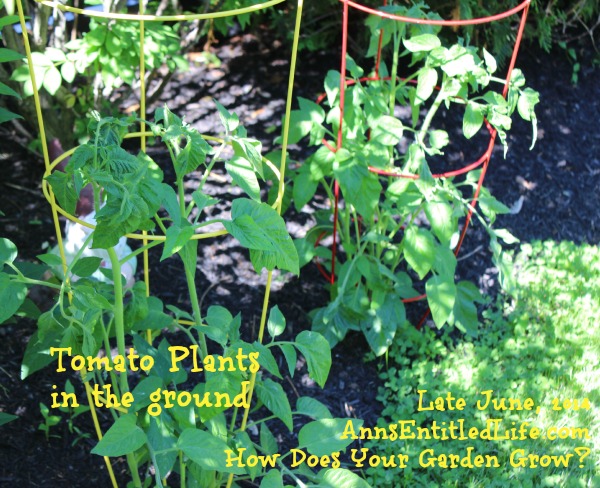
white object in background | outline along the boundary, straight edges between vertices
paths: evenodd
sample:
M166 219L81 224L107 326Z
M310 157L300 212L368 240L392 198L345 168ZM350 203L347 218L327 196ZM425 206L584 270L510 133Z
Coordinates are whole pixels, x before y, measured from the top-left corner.
M68 220L65 227L65 235L63 241L67 266L71 263L73 259L82 247L85 241L91 233L93 229L84 226L72 221ZM126 287L132 287L135 282L134 276L137 268L137 259L134 257L122 264L121 271L126 280ZM91 249L89 246L82 252L81 257L97 257L102 258L101 267L110 269L112 268L109 256L107 251L103 249ZM127 241L126 237L122 237L114 249L120 260L132 252L131 248L127 245ZM90 277L102 282L111 283L113 282L98 270ZM93 212L80 219L87 223L96 225L95 212ZM55 268L60 277L64 278L61 265ZM60 256L58 246L55 246L51 252ZM72 275L72 281L76 281L78 277Z

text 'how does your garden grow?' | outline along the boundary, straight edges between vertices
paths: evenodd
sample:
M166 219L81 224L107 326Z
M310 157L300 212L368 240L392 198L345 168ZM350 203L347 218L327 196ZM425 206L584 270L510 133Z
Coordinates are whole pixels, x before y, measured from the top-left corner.
M299 436L300 445L306 448L291 449L283 457L289 457L291 469L305 464L312 468L327 468L336 469L348 464L359 469L378 468L401 470L417 468L434 469L489 469L505 467L531 469L584 468L586 459L591 453L591 449L582 445L563 451L559 441L569 438L583 442L592 438L589 429L569 422L568 413L594 409L589 399L551 399L547 402L537 402L532 398L503 398L491 389L482 391L472 399L461 398L449 391L436 397L424 389L419 389L413 418L384 423L382 418L376 427L362 427L363 421L356 419L326 419L302 429ZM282 455L278 453L267 456L248 456L242 451L226 450L226 462L229 467L273 466ZM370 447L353 447L346 452L346 447L356 441L388 441L397 447L396 452L383 455ZM558 424L547 425L543 420L545 411L560 411L566 418ZM500 417L507 412L531 412L532 421L512 421ZM303 438L311 437L310 429L320 429L319 440L303 443ZM496 447L504 442L512 447L507 455L501 455ZM444 421L434 415L449 411L457 415L450 420ZM420 426L423 415L429 415L429 411L435 417L427 426ZM535 440L537 449L533 450L526 442ZM326 448L335 450L330 453Z

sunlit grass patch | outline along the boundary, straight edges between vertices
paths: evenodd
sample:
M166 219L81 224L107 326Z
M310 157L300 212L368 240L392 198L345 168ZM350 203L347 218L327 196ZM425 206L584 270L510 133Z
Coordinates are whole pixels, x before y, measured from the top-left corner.
M380 424L386 425L403 420L416 420L416 426L431 427L434 421L446 426L463 418L465 426L484 429L487 419L501 419L504 429L518 429L507 439L405 439L368 441L371 452L381 455L403 453L411 457L405 469L368 468L367 472L374 487L414 486L600 486L600 321L600 252L597 247L569 243L535 242L523 245L514 262L517 287L513 297L504 299L500 306L486 313L477 340L454 343L446 335L438 340L432 332L421 335L407 329L403 343L395 346L390 355L389 369L381 373L386 385L378 393L385 406ZM438 458L433 466L429 460L432 454L458 454L464 457L467 447L473 447L473 454L496 455L500 467L445 468ZM493 398L532 399L537 408L508 411L475 408L485 390L494 390ZM464 410L418 411L418 390L426 390L429 398L448 395L467 400ZM532 426L541 430L538 439L532 439ZM527 430L524 438L517 436L522 425ZM529 458L531 454L546 458Z

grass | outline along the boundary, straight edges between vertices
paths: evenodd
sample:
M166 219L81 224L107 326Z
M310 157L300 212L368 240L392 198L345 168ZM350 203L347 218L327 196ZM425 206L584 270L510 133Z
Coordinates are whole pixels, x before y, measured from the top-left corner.
M483 428L487 418L499 418L507 429L525 422L540 429L540 438L520 440L444 440L428 439L400 440L380 439L366 442L370 452L381 456L401 453L410 455L406 468L368 468L366 472L370 485L380 487L418 486L494 487L498 486L539 487L600 487L600 251L598 247L561 242L536 242L523 245L514 262L516 288L495 309L487 311L477 338L457 343L445 335L438 339L431 331L423 335L407 327L404 337L406 342L393 347L387 369L381 371L385 384L377 396L385 405L380 425L385 426L400 420L416 420L416 426L431 426L434 419L439 424L465 418L465 426ZM473 454L495 455L500 467L450 468L420 466L419 457L424 450L433 449L436 454L466 454L466 447L473 447ZM475 404L484 390L494 390L493 398L532 399L539 410L501 411L476 409ZM428 390L426 403L449 392L466 400L464 411L417 411L419 389ZM550 464L543 467L511 466L511 453L520 449L523 455L567 456L567 467L549 456L541 460ZM572 433L566 428L581 428L572 435L586 438L549 439L549 435ZM565 400L579 400L579 407L556 410Z

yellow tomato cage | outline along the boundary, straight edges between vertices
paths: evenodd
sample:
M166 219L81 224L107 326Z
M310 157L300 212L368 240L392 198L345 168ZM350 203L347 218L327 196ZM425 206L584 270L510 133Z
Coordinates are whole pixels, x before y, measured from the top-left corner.
M286 0L272 0L243 8L211 13L183 15L165 15L161 16L146 14L143 0L139 2L138 14L110 13L85 10L46 0L35 1L50 8L85 16L118 21L132 21L139 22L140 30L139 36L140 54L139 61L140 109L141 117L145 117L146 109L145 62L144 58L145 24L149 22L177 22L197 20L205 20L242 15L260 11L284 2ZM275 172L279 177L277 199L274 207L280 214L285 188L285 176L289 126L291 108L303 3L303 0L297 0L297 5L286 100L285 115L282 133L282 155L279 170ZM59 163L74 152L75 148L63 154L54 161L50 161L38 87L36 80L22 0L17 0L16 3L31 80L45 167L44 177L48 176ZM43 184L43 193L50 204L56 235L64 272L66 277L67 266L59 219L59 214L74 222L90 228L94 226L77 218L63 210L57 203L51 188L44 179ZM268 271L259 330L257 340L262 343L265 328L272 280L272 271ZM90 383L83 378L89 404L98 439L103 438L91 393ZM144 247L151 241L165 241L165 235L149 235L145 231L140 234L128 234L127 237L142 240ZM146 139L153 134L146 130L145 123L141 121L140 130L125 137L139 137L142 151L146 150ZM146 294L150 294L150 273L147 247L143 252L143 265ZM191 239L204 239L224 235L228 233L225 229L214 232L195 234ZM118 487L109 457L104 457L113 486ZM257 373L253 373L250 380L248 405L250 406ZM246 427L250 408L244 410L241 426L242 432ZM233 479L233 473L228 478L227 487L231 486ZM218 140L209 136L202 136L207 139ZM150 330L147 339L151 339Z

